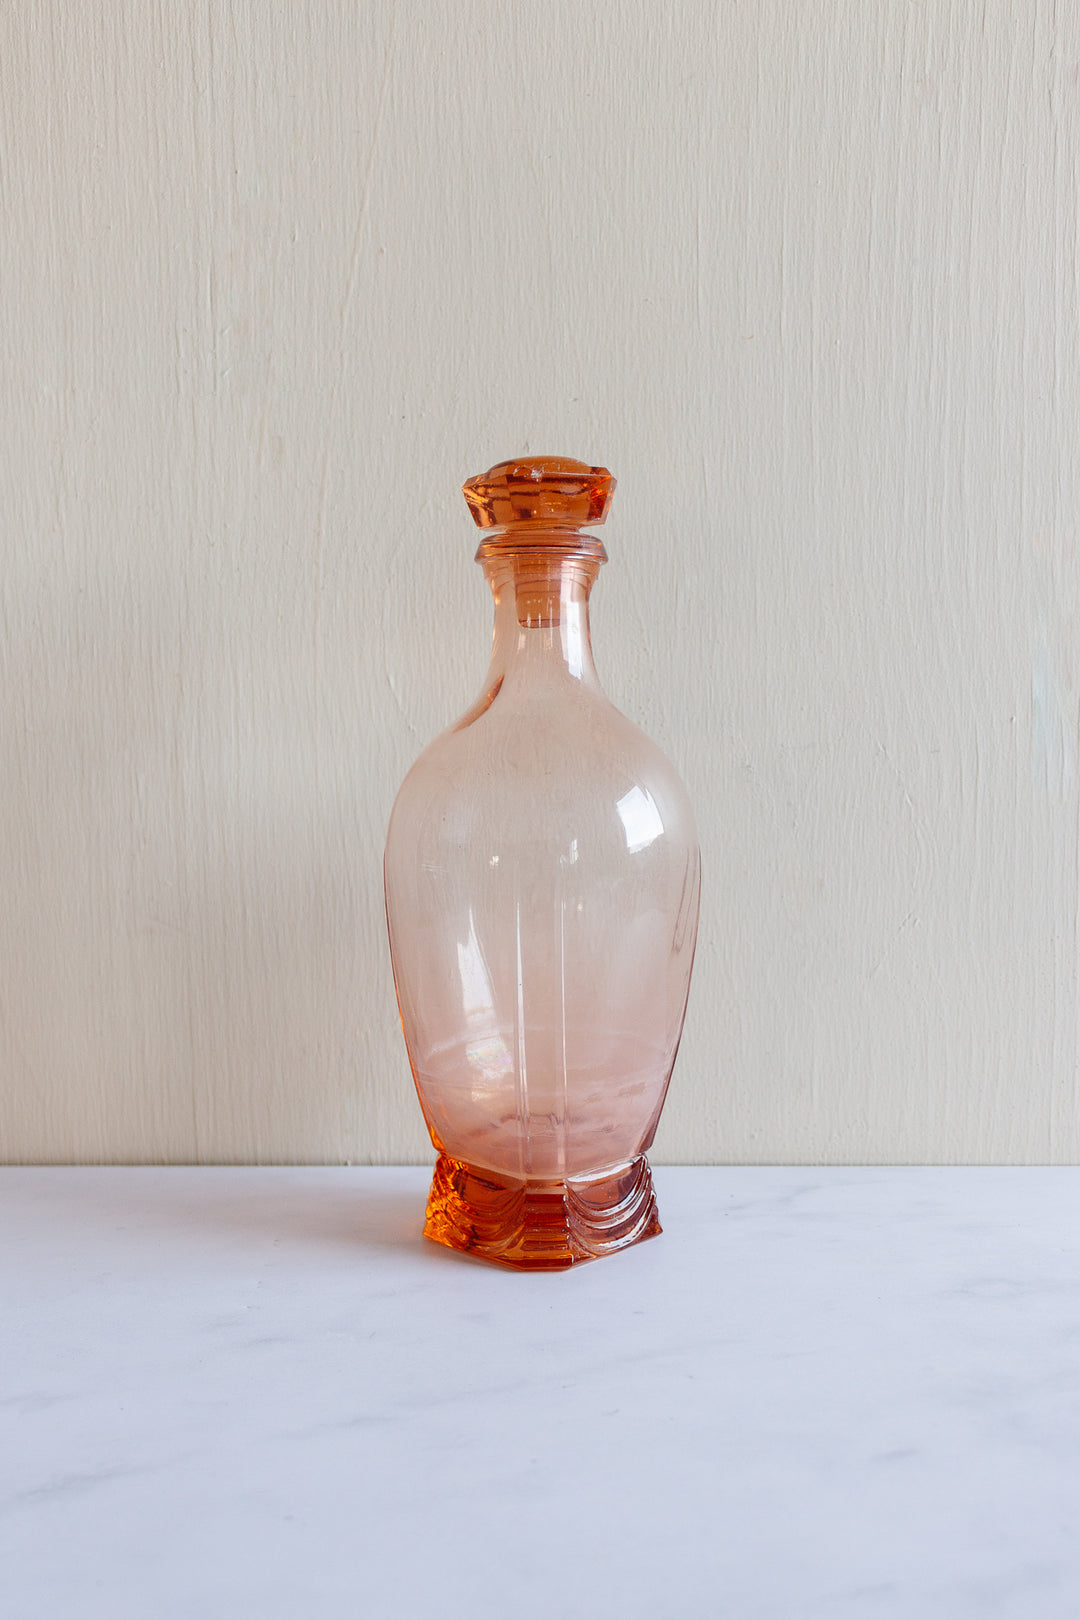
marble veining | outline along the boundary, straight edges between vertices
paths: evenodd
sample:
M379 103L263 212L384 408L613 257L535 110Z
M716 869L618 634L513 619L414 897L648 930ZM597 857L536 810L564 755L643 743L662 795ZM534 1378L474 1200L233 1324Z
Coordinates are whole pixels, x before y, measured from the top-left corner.
M658 1169L662 1238L576 1271L529 1276L486 1266L422 1241L427 1169L11 1169L0 1171L0 1609L5 1620L339 1616L730 1616L733 1620L1076 1619L1080 1595L1080 1170Z

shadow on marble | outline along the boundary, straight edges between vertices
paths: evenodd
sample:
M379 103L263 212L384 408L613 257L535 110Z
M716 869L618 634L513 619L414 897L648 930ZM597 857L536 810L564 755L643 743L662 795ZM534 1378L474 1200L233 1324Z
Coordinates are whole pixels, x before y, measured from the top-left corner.
M429 1255L434 1249L422 1236L426 1195L426 1176L413 1187L372 1185L368 1178L349 1184L313 1171L248 1170L238 1182L235 1170L135 1169L82 1170L54 1176L43 1170L23 1182L18 1198L20 1216L31 1223L60 1223L69 1230L91 1225L118 1233L132 1231L174 1232L188 1240L194 1230L229 1241L268 1242L273 1246L392 1251ZM13 1188L9 1181L3 1203L7 1205Z
M398 1188L289 1186L275 1188L272 1184L237 1196L233 1190L219 1194L211 1187L206 1194L178 1201L174 1211L179 1221L190 1229L194 1225L249 1239L269 1238L273 1244L425 1252L431 1247L422 1238L426 1189L414 1192ZM163 1212L159 1205L154 1214L160 1221Z

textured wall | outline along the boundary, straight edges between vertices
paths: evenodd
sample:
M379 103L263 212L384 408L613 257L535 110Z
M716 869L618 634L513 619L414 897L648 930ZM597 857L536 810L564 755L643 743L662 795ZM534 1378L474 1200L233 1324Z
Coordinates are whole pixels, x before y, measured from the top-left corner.
M593 626L608 690L679 762L701 814L706 884L696 989L657 1157L690 1160L1078 1160L1080 332L1077 319L1080 14L1061 0L760 0L307 3L14 0L0 8L0 1150L5 1159L402 1160L427 1154L396 1021L383 932L379 855L393 792L417 749L471 699L487 663L488 613L461 478L526 448L606 462L619 478Z

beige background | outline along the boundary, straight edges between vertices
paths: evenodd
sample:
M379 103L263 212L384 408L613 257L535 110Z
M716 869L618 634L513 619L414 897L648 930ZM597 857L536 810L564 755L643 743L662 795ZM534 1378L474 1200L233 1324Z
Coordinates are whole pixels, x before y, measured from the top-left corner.
M459 482L499 458L532 449L606 462L619 478L593 629L608 690L677 760L701 814L706 884L696 986L657 1157L698 1161L1078 1160L1079 335L1077 313L1080 12L1058 0L850 0L303 3L17 0L0 8L0 1157L12 1160L408 1160L428 1155L396 1021L383 932L379 856L393 792L418 748L470 701L486 665L489 613Z

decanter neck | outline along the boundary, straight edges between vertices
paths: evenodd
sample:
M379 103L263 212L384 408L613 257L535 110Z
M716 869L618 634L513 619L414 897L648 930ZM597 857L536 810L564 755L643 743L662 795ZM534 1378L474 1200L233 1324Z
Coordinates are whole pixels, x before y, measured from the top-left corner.
M590 687L599 688L591 647L588 597L600 567L600 558L576 550L557 553L548 547L517 551L512 555L488 554L480 558L495 601L492 677L506 681L518 671L533 670L535 679L546 672L569 677Z
M562 457L530 457L501 463L464 483L463 492L482 537L477 556L493 591L496 606L494 647L488 692L497 695L508 683L524 694L537 685L570 680L582 687L599 688L591 652L588 603L591 587L606 556L603 544L590 530L604 522L616 482L607 469Z

